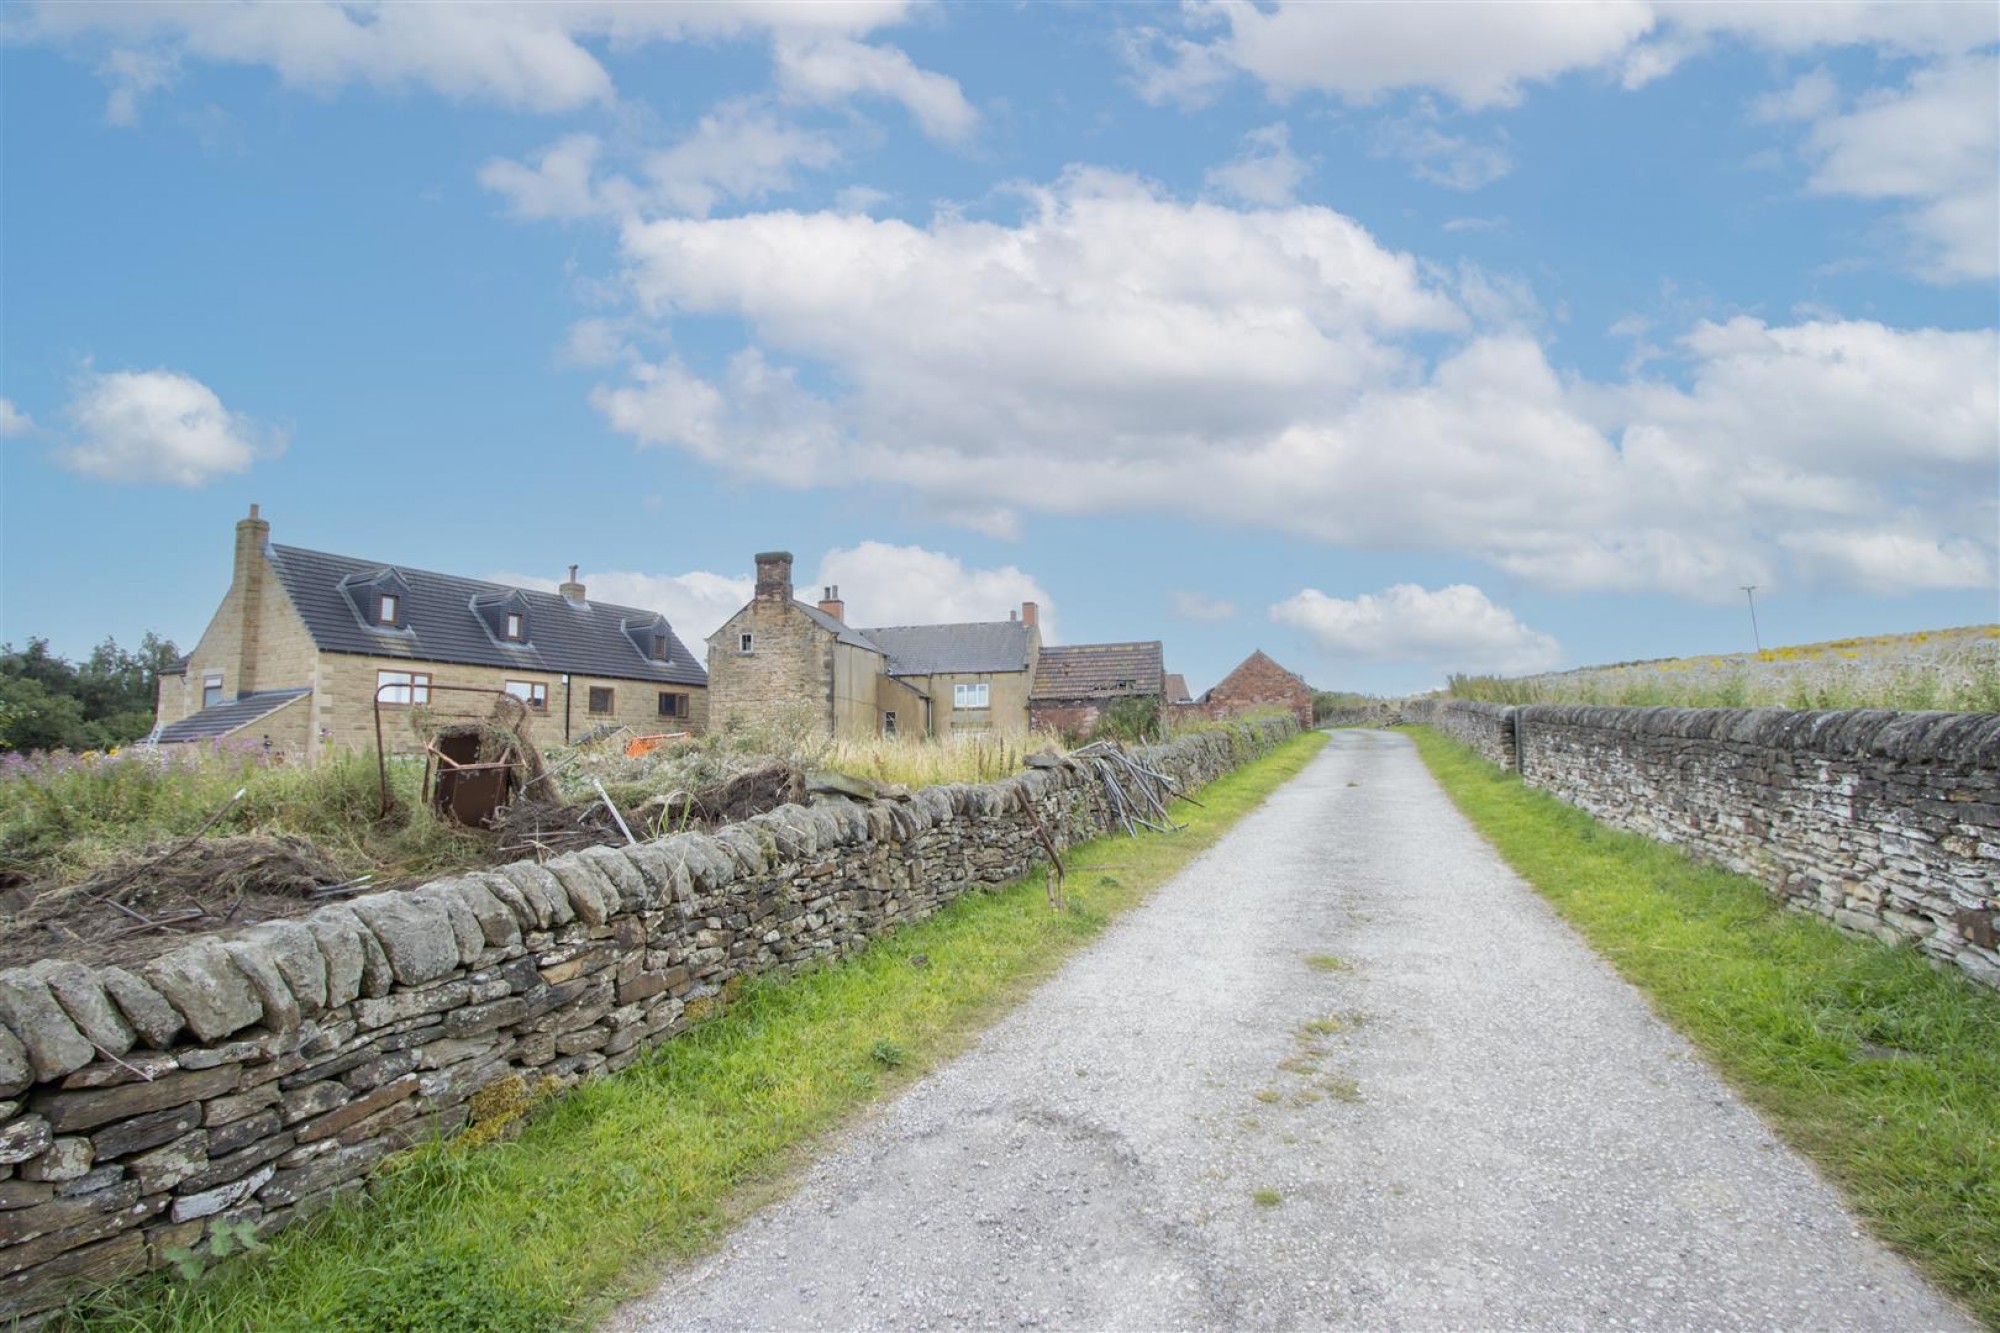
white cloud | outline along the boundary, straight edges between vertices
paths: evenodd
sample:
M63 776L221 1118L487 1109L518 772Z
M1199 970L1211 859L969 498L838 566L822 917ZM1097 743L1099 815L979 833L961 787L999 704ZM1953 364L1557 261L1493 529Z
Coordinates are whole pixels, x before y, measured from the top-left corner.
M1234 603L1222 598L1199 592L1176 590L1171 595L1172 614L1178 618L1198 623L1220 623L1233 618L1238 612Z
M957 84L913 66L899 50L861 46L853 39L905 20L911 7L905 0L739 0L735 3L635 5L609 0L532 0L522 3L407 4L368 0L299 0L279 5L170 0L128 5L82 5L45 0L24 11L14 28L16 36L105 53L99 70L111 87L107 119L130 124L143 97L172 82L177 65L187 61L270 67L287 85L328 94L358 83L384 89L422 88L449 96L541 112L568 111L614 99L613 81L592 45L625 51L655 42L769 38L786 49L813 50L830 43L836 70L808 88L835 97L840 68L861 69L850 92L879 91L906 101L930 130L952 125Z
M1922 275L1941 282L1986 281L2000 273L2000 113L2000 58L1990 55L1946 62L1918 70L1903 89L1873 92L1845 113L1835 111L1832 97L1801 108L1814 121L1805 149L1816 165L1809 187L1819 194L1906 201L1912 206L1902 218L1911 240L1911 263Z
M788 99L811 104L838 103L861 93L901 102L928 136L945 143L960 143L972 137L980 118L954 79L917 67L901 49L862 43L846 37L783 35L776 42L775 54L779 86Z
M596 136L576 133L548 145L526 164L507 159L491 159L479 172L480 183L507 199L511 213L522 219L574 220L597 217L628 219L660 212L704 216L724 202L759 201L792 188L798 169L825 169L840 160L840 149L828 136L786 123L753 98L722 103L702 116L692 131L668 148L643 155L630 174L600 170L606 147Z
M190 376L162 369L142 372L86 372L66 412L76 431L74 440L54 453L59 463L85 475L118 482L154 482L198 487L217 477L246 471L256 459L281 453L287 443L284 431L261 428L247 417L227 410L213 390Z
M1423 549L1469 554L1539 586L1729 597L1740 583L1854 577L1812 533L1928 533L1945 569L1972 570L1962 551L1992 554L2000 438L2000 353L1993 331L1902 330L1860 321L1702 323L1654 357L1653 376L1600 384L1559 372L1531 331L1539 319L1531 287L1467 267L1452 274L1383 248L1353 221L1320 207L1242 211L1174 200L1129 177L1082 171L1035 190L1013 224L941 215L927 226L828 212L628 223L622 241L637 315L666 325L685 315L742 320L749 342L719 368L641 361L592 397L611 425L644 444L682 450L731 473L791 485L882 487L910 491L929 512L1012 536L1023 513L1159 512L1371 549Z
M816 584L837 586L845 603L847 623L859 626L887 626L1008 620L1026 602L1036 602L1044 642L1059 642L1053 599L1033 577L1011 565L993 569L968 569L957 557L915 546L899 546L866 540L854 547L829 550L819 564ZM815 600L818 587L800 589L800 595Z
M1440 126L1441 115L1430 101L1424 98L1410 115L1384 120L1377 128L1371 150L1373 156L1402 158L1418 178L1451 189L1466 191L1478 189L1512 172L1514 162L1503 131L1493 141L1481 143L1465 136L1446 133Z
M1801 76L1785 88L1759 97L1752 104L1752 118L1764 122L1809 122L1827 114L1839 104L1840 90L1832 75L1823 66Z
M1381 0L1259 5L1246 0L1197 0L1183 6L1184 34L1134 28L1125 38L1139 93L1150 101L1200 101L1239 73L1258 80L1276 100L1316 91L1362 106L1399 90L1428 90L1470 110L1510 107L1521 101L1528 86L1579 72L1617 73L1629 89L1662 77L1719 37L1788 55L1862 44L1902 55L1949 55L1972 51L2000 39L1992 6L1940 0L1863 0L1859 3L1798 3L1794 0L1739 0L1731 4L1592 0L1556 5L1533 0L1497 0L1440 7Z
M1441 227L1447 233L1491 231L1503 230L1510 224L1505 216L1463 216L1449 219Z
M1310 172L1310 166L1291 151L1288 126L1282 121L1249 132L1243 139L1241 153L1230 162L1210 169L1204 179L1210 189L1254 205L1275 207L1293 204L1297 189Z
M35 430L34 422L28 414L19 410L10 399L0 397L0 438L9 438L29 434Z
M1479 588L1459 583L1433 591L1408 583L1394 585L1381 593L1340 600L1310 587L1269 609L1272 620L1303 630L1327 657L1421 665L1439 672L1518 674L1547 670L1562 663L1562 649L1553 637L1530 629L1509 611L1492 603Z
M591 600L655 611L666 616L675 633L700 661L705 655L704 640L751 598L755 579L698 571L681 574L658 574L622 571L584 571L579 575ZM551 592L557 591L560 579L500 572L486 577L493 582Z

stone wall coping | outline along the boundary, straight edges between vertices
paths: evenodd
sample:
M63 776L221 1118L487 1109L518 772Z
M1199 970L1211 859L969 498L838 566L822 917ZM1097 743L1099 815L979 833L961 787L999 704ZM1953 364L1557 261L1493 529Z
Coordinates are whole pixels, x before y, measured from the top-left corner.
M1584 728L1813 753L1834 757L1878 756L1906 762L1932 761L1981 767L2000 767L2000 713L1883 710L1796 710L1777 708L1706 709L1599 705L1530 705L1512 709L1518 724Z
M430 986L479 961L485 949L578 920L597 927L619 912L654 910L675 902L690 912L694 891L714 892L738 879L763 875L770 864L816 856L880 838L901 842L960 816L999 817L1052 790L1089 781L1077 765L1035 768L985 784L947 784L921 789L905 800L786 805L712 832L685 832L629 847L608 846L455 874L409 889L382 890L322 906L302 917L251 925L194 940L131 968L45 961L0 972L0 1099L70 1075L105 1054L119 1060L139 1045L165 1052L186 1038L209 1045L257 1028L255 1036L293 1032L305 1021L363 998L380 999L395 989ZM1149 764L1169 763L1175 754L1231 744L1227 731L1197 733L1138 751Z

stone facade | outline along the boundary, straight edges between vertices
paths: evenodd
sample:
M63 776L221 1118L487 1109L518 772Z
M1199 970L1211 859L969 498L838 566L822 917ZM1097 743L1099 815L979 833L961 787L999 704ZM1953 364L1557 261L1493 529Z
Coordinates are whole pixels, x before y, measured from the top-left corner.
M1044 859L1036 819L1061 847L1108 831L1111 817L1100 785L1062 760L989 785L927 788L908 800L788 806L719 831L527 862L322 907L309 916L201 939L132 969L51 962L0 972L0 1317L28 1317L63 1302L72 1286L164 1264L169 1249L199 1246L217 1222L249 1222L266 1234L359 1189L383 1157L518 1102L526 1082L556 1087L617 1070L726 1003L737 979L845 955L971 889L1007 883ZM1279 743L1295 730L1280 719L1182 738L1141 756L1191 790Z
M1528 785L1541 787L1609 824L1646 834L1761 881L1786 903L1891 943L1905 943L1987 985L2000 984L2000 715L1926 712L1749 710L1550 706L1511 708L1454 702L1411 706L1405 715L1457 736L1496 762L1517 768Z
M705 730L710 706L705 687L598 675L432 661L419 657L321 651L267 557L270 527L253 509L250 517L237 523L231 586L181 671L161 674L158 687L157 721L162 727L202 711L206 686L217 683L224 699L258 691L305 687L311 695L243 728L231 741L259 744L311 763L330 749L371 750L376 744L374 702L380 671L428 674L432 685L504 690L511 684L542 687L548 706L530 711L526 732L536 745L555 745L603 724L623 724L642 734ZM405 708L391 705L383 708L384 740L392 752L419 748ZM429 707L434 714L489 713L492 701L439 688ZM685 715L660 713L661 694L685 698ZM591 712L592 689L611 690L611 708Z

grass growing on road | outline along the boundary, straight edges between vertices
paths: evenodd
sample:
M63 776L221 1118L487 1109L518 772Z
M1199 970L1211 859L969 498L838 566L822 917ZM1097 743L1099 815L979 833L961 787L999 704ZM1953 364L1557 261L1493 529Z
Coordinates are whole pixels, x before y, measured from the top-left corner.
M1911 949L1884 946L1783 908L1751 879L1697 863L1674 849L1602 825L1434 732L1411 731L1423 758L1453 800L1520 874L1704 1053L1780 1135L1819 1164L1879 1235L1965 1301L1986 1324L2000 1329L2000 996L1933 968Z
M1213 784L1174 813L1189 826L1176 834L1103 839L1068 854L1068 912L1050 914L1040 873L994 893L973 893L841 963L748 986L726 1013L665 1044L633 1068L548 1103L516 1140L473 1148L451 1141L412 1152L385 1174L374 1201L279 1235L263 1250L190 1283L162 1277L115 1294L80 1320L89 1327L126 1329L535 1330L579 1325L620 1295L642 1289L657 1264L694 1255L713 1243L734 1220L776 1192L816 1138L958 1050L1062 961L1207 847L1315 754L1327 736L1309 732Z

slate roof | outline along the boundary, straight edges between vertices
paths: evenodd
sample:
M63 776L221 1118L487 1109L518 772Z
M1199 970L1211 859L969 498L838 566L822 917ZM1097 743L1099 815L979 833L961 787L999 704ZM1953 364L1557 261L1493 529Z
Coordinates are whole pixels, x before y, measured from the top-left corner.
M310 688L255 692L206 708L188 717L159 728L151 738L156 743L183 743L219 739L265 718L292 701L310 695Z
M1163 649L1160 641L1073 645L1042 648L1032 695L1035 699L1075 699L1160 695L1164 686Z
M878 651L885 651L878 645L865 637L866 631L859 631L823 611L814 604L796 599L794 604L821 628L834 632L840 642L868 648Z
M568 673L670 684L707 685L706 671L668 625L668 661L655 661L647 653L654 622L666 623L656 612L598 602L573 603L560 595L274 544L266 553L319 650L546 673ZM402 586L401 627L370 625L343 583L366 584L391 571ZM500 639L474 603L524 609L527 642L513 643Z
M1031 639L1028 625L1020 620L938 625L867 628L858 632L886 655L886 672L892 676L1025 671L1029 668Z
M1162 688L1165 701L1169 703L1191 703L1192 699L1184 675L1177 673L1169 673L1164 676Z

